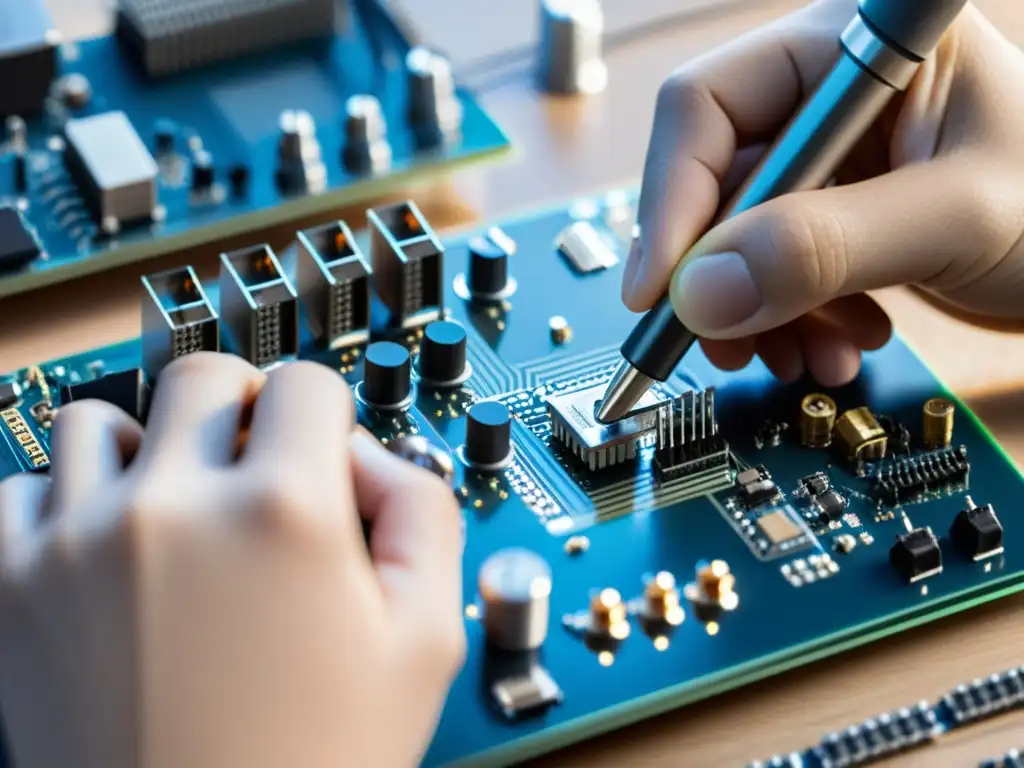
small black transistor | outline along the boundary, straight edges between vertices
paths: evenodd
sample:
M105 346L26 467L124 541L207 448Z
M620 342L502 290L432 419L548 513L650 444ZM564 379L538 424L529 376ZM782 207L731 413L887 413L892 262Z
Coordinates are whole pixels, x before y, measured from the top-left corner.
M891 565L909 582L914 582L942 571L942 554L937 540L931 529L926 527L916 529L898 537L889 554Z
M967 507L956 516L950 529L949 536L954 545L966 556L974 560L980 560L1001 553L1003 549L1003 528L991 504L978 507L968 498Z
M16 382L10 381L6 382L0 382L0 410L14 405L19 402L20 396L20 391Z
M815 496L829 490L830 484L828 476L822 472L819 472L802 478L801 484L811 496Z
M0 207L0 273L17 271L40 255L41 250L38 243L33 235L26 226L25 222L20 213L12 207Z
M843 514L847 507L847 500L833 489L831 489L815 496L814 501L817 507L821 519L826 522L830 522L838 520Z

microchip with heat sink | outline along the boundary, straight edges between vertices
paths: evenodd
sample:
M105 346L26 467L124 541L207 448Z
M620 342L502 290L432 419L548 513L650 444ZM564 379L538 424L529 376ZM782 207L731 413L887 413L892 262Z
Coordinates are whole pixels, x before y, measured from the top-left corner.
M157 77L195 69L220 61L226 61L290 44L310 42L320 38L330 38L336 31L338 10L336 0L119 0L116 29L118 37L136 55L148 76Z

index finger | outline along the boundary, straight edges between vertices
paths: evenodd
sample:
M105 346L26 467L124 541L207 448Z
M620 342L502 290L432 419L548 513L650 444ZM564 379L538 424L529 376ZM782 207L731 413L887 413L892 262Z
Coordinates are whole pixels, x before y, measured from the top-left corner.
M769 139L787 123L802 99L839 53L839 35L857 10L856 0L824 0L744 36L689 63L670 76L659 91L644 172L638 215L640 235L635 262L627 271L622 297L633 311L647 310L665 293L671 273L682 257L712 224L722 203L722 187L742 147Z

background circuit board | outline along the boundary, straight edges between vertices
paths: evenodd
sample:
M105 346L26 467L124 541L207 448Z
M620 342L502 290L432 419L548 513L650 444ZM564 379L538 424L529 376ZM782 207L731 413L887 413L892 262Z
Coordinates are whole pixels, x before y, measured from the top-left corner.
M717 420L731 451L729 475L700 486L653 480L651 441L640 444L636 461L592 470L553 436L546 402L607 379L617 361L617 347L636 319L619 301L621 274L635 210L635 193L616 193L505 223L493 237L515 241L509 269L517 288L502 304L480 308L460 298L470 239L462 236L445 245L444 288L449 317L467 328L472 376L460 387L443 395L421 387L413 410L388 417L363 408L360 420L385 441L415 431L454 454L466 439L465 412L475 400L501 400L513 414L514 462L500 473L477 472L456 461L455 489L464 506L467 528L464 584L470 651L424 763L428 765L505 765L715 694L1024 588L1024 531L1018 509L1021 475L968 410L957 402L898 337L865 359L863 373L852 385L829 392L840 412L865 406L884 419L892 435L889 455L858 473L831 450L803 447L798 426L801 398L820 389L812 381L780 386L758 361L737 373L718 372L695 347L661 396L715 387ZM552 571L551 626L541 650L510 657L486 645L476 573L496 549L523 547L545 558ZM48 432L37 416L42 380L54 395L61 386L140 366L140 342L134 340L14 373L21 390L19 403L5 411L7 452L0 451L0 476L46 462ZM921 442L922 404L933 397L949 397L957 408L951 450L963 448L971 469L962 483L933 482L921 496L883 502L872 476L908 461L927 469ZM653 573L673 573L684 595L699 565L724 560L736 582L731 609L708 613L682 598L683 621L651 630L633 611ZM957 553L947 533L969 494L979 506L991 504L1004 526L1004 551L978 562ZM943 556L943 571L911 583L891 566L889 550L908 527L933 529ZM584 630L592 597L612 587L630 609L628 637L594 643ZM493 692L510 679L538 681L538 669L551 676L545 692L558 701L521 717L507 718ZM819 472L847 502L842 514L824 521L801 488L803 479ZM772 476L776 495L765 505L747 506L738 473L758 466ZM338 369L353 383L361 380L364 346L317 352L303 353ZM582 274L555 244L583 221L589 250L598 268ZM423 333L412 328L397 338L415 352Z
M338 0L337 29L325 28L326 38L279 45L151 78L123 39L115 35L64 44L57 49L58 69L43 113L24 115L24 128L0 133L0 297L44 285L283 222L383 194L412 179L507 151L508 139L466 90L456 88L450 112L460 114L455 128L437 142L412 129L407 61L411 46L375 2ZM125 223L117 232L107 232L102 218L89 204L89 195L65 167L65 121L122 111L156 164L156 215ZM366 94L379 101L390 161L373 168L348 167L343 163L348 98ZM301 150L307 157L320 155L306 189L280 184L283 113L306 112L315 126L315 140ZM114 178L125 166L116 169L125 136L109 129L93 143L95 158ZM26 1L14 17L41 47L50 29L37 0ZM12 69L19 53L18 30L0 30L0 73L22 79L23 69ZM4 215L4 208L21 211L23 225ZM336 0L287 0L323 6ZM5 117L5 99L0 99L0 118ZM213 178L196 183L196 177L208 173ZM209 34L196 44L211 45ZM189 0L188 5L203 5L205 0ZM140 199L137 188L128 199Z

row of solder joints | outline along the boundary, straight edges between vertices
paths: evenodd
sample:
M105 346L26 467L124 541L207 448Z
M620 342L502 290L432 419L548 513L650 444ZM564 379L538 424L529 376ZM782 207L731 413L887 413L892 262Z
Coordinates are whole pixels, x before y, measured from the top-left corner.
M369 211L370 255L368 260L345 222L335 221L298 232L296 244L288 252L288 270L273 249L263 244L220 254L219 307L215 307L190 265L143 277L142 339L144 372L151 382L175 358L197 351L229 351L263 368L298 356L300 335L300 309L318 348L340 349L365 342L370 336L374 293L386 309L391 324L406 329L436 320L443 312L443 246L418 208L411 200Z

